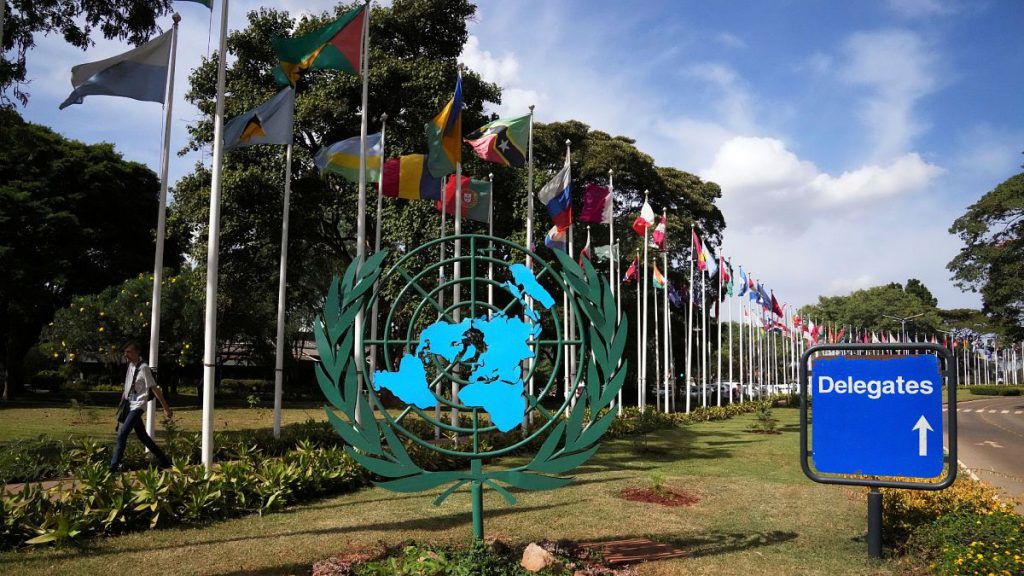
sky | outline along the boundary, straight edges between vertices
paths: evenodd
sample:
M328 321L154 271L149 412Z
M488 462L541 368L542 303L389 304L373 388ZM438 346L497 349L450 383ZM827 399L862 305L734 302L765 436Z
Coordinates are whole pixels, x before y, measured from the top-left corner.
M509 2L481 0L461 62L504 88L502 103L491 110L502 116L522 116L533 103L540 123L574 119L611 134L629 137L659 165L682 169L721 185L720 207L727 223L720 252L774 291L780 301L797 307L863 288L918 278L933 292L942 308L981 307L978 295L958 290L945 267L962 246L948 228L967 208L1024 165L1024 34L1024 4L1015 0L868 0L861 2L803 0L693 1L520 0ZM67 45L58 37L45 37L29 55L30 104L21 111L26 118L86 143L111 142L128 158L158 169L164 112L160 104L109 97L88 97L83 105L56 110L70 92L71 66L112 56L130 47L101 39L86 53ZM199 113L184 101L188 73L217 45L219 1L213 15L200 4L177 2L182 17L172 113L172 150L184 147L187 126ZM232 0L228 26L244 27L245 13L262 5L287 10L294 16L326 10L335 3L322 0ZM209 151L170 158L170 184L209 158Z

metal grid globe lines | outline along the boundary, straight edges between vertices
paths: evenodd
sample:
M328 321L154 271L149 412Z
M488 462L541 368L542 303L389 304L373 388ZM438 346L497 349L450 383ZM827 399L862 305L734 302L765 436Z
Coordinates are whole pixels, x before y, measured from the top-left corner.
M385 346L385 368L394 369L393 343L409 349L418 341L415 333L424 323L421 319L425 314L428 320L452 320L456 305L442 306L437 302L439 294L459 284L466 286L470 298L458 305L467 318L483 317L489 312L511 315L517 306L524 307L518 298L510 298L507 304L490 306L480 296L489 285L504 287L503 278L511 279L510 263L492 256L497 252L493 245L504 245L505 251L533 257L536 267L538 280L548 277L558 290L565 291L570 289L553 267L524 248L506 240L477 235L462 235L461 240L471 248L458 258L449 257L420 268L414 273L409 272L406 265L425 250L431 255L441 243L454 242L454 237L433 240L401 257L381 277L385 283L399 276L404 284L395 296L384 325L388 327L383 338L373 342ZM495 430L495 425L481 425L479 407L466 406L443 397L436 399L444 405L462 411L470 417L471 426L453 425L437 421L431 413L411 405L395 418L383 411L379 412L400 434L425 447L452 455L467 457L484 457L495 456L517 448L543 433L568 409L570 401L566 401L554 411L543 410L539 401L556 386L557 368L562 360L563 348L574 343L579 346L578 359L582 367L587 349L583 340L570 341L564 337L556 315L566 313L557 304L549 311L550 325L535 339L531 338L529 344L538 361L543 347L553 348L553 367L537 395L523 394L526 400L525 413L541 410L545 421L528 436L509 446L483 452L475 449L480 436ZM427 423L447 431L465 434L471 438L470 450L450 450L431 444L406 428L402 422L412 412ZM428 354L428 360L435 374L429 385L432 390L437 381L467 384L468 380L457 375L453 370L460 362L449 363L443 358ZM456 260L468 266L469 274L461 278L448 278L439 284L435 279L438 267L451 265ZM404 337L392 338L396 309L412 308L404 330ZM493 280L476 272L488 263L493 263L500 267ZM539 373L540 362L534 362L532 367L524 373L523 383ZM581 370L571 384L569 399L582 380ZM580 312L573 298L570 305L579 316ZM374 397L375 404L380 405L379 399ZM373 298L381 297L379 292Z

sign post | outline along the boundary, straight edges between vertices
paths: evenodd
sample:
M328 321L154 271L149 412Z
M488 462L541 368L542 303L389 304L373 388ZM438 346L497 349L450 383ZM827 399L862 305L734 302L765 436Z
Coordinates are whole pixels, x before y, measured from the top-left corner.
M952 485L956 475L956 409L948 410L948 424L944 426L942 410L943 385L947 386L948 406L955 407L956 378L955 359L949 350L937 344L898 343L894 344L840 344L811 347L802 355L800 369L801 395L801 467L811 480L822 483L866 486L871 488L868 498L868 550L871 557L881 557L882 487L939 490ZM943 433L948 437L948 455L943 450ZM809 426L811 399L813 403L813 425Z

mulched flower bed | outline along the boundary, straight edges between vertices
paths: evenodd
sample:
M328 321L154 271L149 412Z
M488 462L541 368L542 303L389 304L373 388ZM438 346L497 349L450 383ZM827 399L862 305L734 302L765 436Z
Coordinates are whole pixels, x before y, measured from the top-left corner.
M687 506L695 503L699 501L697 497L684 491L661 487L661 489L645 488L625 488L620 491L619 496L626 500L637 502L653 503L673 507Z

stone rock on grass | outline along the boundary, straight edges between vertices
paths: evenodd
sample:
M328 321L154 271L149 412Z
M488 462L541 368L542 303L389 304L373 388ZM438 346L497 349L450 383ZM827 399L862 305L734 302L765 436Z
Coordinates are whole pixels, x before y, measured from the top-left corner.
M538 572L552 566L558 562L552 554L535 543L530 543L523 552L523 556L520 565L526 570L532 572Z

